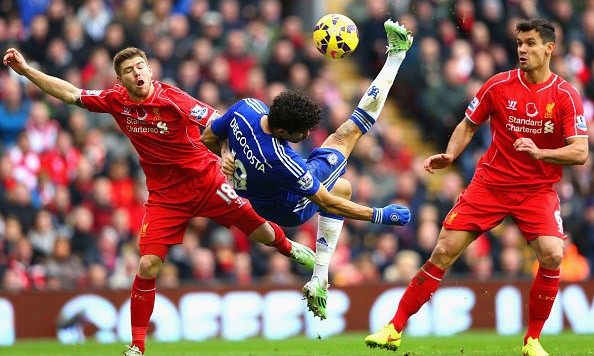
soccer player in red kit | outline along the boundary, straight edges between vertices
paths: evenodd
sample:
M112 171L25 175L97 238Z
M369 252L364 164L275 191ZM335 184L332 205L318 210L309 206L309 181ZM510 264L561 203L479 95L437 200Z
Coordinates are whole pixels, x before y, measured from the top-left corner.
M138 272L132 287L131 304L132 343L125 355L140 355L144 353L146 332L153 309L156 290L156 278L169 249L173 245L181 243L189 220L196 216L208 217L223 226L235 225L253 240L275 247L283 254L312 269L315 255L309 248L288 240L281 229L276 224L268 222L255 213L249 201L239 197L221 172L217 157L200 142L200 127L205 127L209 120L218 115L213 108L199 101L177 88L152 79L152 71L144 52L136 48L126 48L115 55L113 62L118 82L113 88L105 90L82 90L63 80L48 75L29 66L18 51L11 48L6 51L3 62L21 75L26 77L45 92L69 104L75 104L94 112L110 113L121 129L128 137L139 154L141 166L145 174L149 196L139 238L140 258Z
M403 330L407 320L427 302L436 290L445 272L477 236L497 226L507 216L511 216L534 251L539 262L539 269L530 292L528 328L521 354L529 356L547 356L539 341L540 333L550 313L558 288L564 236L558 196L552 185L562 177L562 166L581 165L586 161L588 153L587 129L580 95L570 84L550 70L550 59L555 47L555 33L552 25L542 19L518 22L516 29L519 69L495 75L484 84L466 110L465 117L452 134L445 153L433 155L425 160L424 167L429 172L449 166L468 144L479 126L490 118L493 142L478 163L473 179L446 217L436 245L429 260L424 264L409 284L390 323L364 340L368 346L396 350L400 344Z

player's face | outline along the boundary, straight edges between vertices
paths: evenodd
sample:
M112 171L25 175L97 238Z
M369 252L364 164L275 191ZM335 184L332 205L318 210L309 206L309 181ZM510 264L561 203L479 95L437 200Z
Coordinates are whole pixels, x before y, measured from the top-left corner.
M121 76L118 76L118 80L127 90L131 100L136 101L142 101L148 97L151 91L152 83L151 81L152 77L152 70L142 57L133 57L133 58L123 61L120 66L121 70Z
M519 61L519 66L522 71L529 72L548 64L547 60L550 56L552 52L553 44L552 42L545 43L538 32L535 29L527 32L519 32L517 36L517 50Z

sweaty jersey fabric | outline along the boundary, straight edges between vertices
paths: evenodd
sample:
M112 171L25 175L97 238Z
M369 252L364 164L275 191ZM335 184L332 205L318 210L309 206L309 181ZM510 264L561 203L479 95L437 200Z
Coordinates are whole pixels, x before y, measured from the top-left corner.
M222 116L212 121L211 128L214 134L221 138L229 138L229 149L235 153L236 172L233 179L236 192L240 195L249 199L256 212L268 220L278 221L284 213L292 212L294 205L293 195L297 195L302 197L314 195L320 187L320 180L310 172L306 163L290 146L287 142L264 132L260 124L261 117L269 113L269 108L262 102L256 99L249 98L240 101L234 105Z
M112 115L123 133L127 135L139 155L139 160L146 177L147 189L152 190L171 186L190 177L202 176L205 184L212 184L211 179L219 170L217 156L209 151L200 141L200 126L204 127L216 110L175 87L153 80L154 92L146 101L140 103L131 101L124 86L117 84L112 89L100 90L83 90L81 94L81 102L89 111L107 113Z
M532 159L528 153L515 151L513 144L519 138L525 137L533 140L537 147L544 149L556 149L564 146L566 139L574 137L587 137L587 128L581 99L577 90L566 81L554 73L545 83L533 84L526 80L522 71L518 69L495 75L486 82L466 109L466 118L476 124L482 124L490 118L491 132L493 140L487 152L480 158L472 181L498 190L537 189L544 186L549 186L561 179L562 166Z

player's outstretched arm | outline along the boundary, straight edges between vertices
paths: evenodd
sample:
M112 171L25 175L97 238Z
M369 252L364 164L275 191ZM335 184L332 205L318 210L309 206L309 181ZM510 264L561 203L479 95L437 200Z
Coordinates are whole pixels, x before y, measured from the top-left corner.
M26 61L20 52L13 48L9 48L6 52L3 59L3 64L12 68L17 74L24 76L45 92L69 104L77 104L77 100L79 100L82 90L78 88L70 83L58 78L46 74L28 65Z
M465 117L457 126L450 139L445 153L436 154L429 157L424 161L424 169L430 173L434 173L434 169L442 169L450 165L461 153L467 146L471 140L479 126L473 123Z
M387 206L382 208L372 208L361 205L340 197L332 195L322 184L316 194L307 197L313 202L320 207L321 210L336 215L357 220L370 221L377 224L402 226L406 224L410 221L410 210L405 207L393 204Z

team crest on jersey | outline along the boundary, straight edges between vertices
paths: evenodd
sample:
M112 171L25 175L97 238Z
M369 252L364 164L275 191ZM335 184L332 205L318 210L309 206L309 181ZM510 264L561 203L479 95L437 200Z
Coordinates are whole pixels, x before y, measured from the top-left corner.
M313 187L313 178L310 172L308 171L305 175L300 178L298 182L302 190L307 190Z
M206 116L208 112L208 109L197 104L191 110L190 115L194 117L198 120L204 119Z
M85 93L86 95L91 96L99 96L101 94L102 90L86 90Z
M334 153L331 154L327 156L327 160L330 165L335 165L338 161L338 156Z
M576 124L579 130L587 130L587 126L586 121L584 115L580 115L576 116Z
M472 112L474 112L479 103L479 99L476 97L474 97L472 101L470 103L468 107L468 109Z
M553 118L553 110L555 106L555 103L548 103L546 106L546 112L544 118Z

